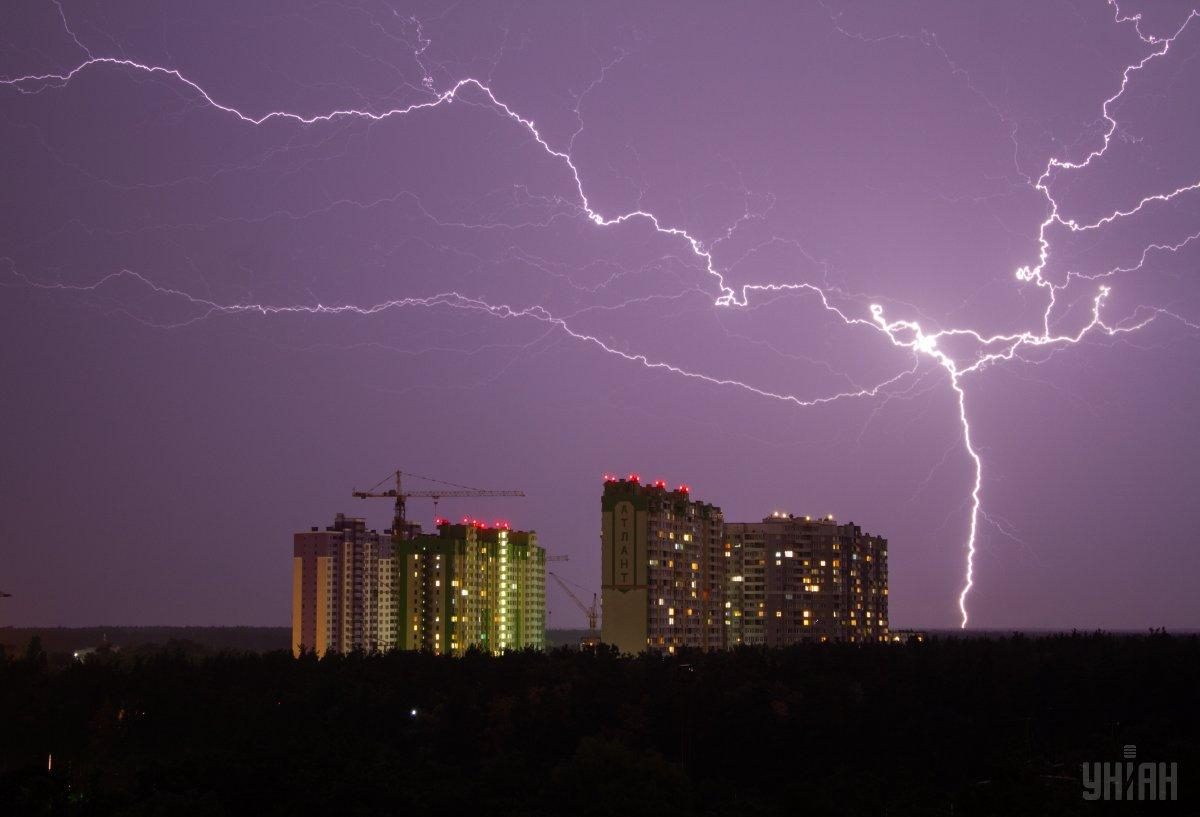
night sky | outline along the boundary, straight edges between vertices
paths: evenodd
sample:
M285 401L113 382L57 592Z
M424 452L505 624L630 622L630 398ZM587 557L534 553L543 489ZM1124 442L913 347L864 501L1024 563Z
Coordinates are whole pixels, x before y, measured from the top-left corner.
M1187 4L1086 2L821 4L238 2L29 2L0 7L0 590L0 622L15 624L287 624L293 534L345 512L388 526L389 503L350 498L397 468L477 487L525 490L527 499L443 500L438 513L508 520L569 560L555 571L599 589L599 498L605 472L683 483L738 522L780 510L847 519L889 539L892 626L957 627L974 517L974 583L965 601L971 628L1193 628L1200 623L1197 405L1200 399L1200 23ZM550 627L582 626L584 616L552 586ZM431 523L431 503L414 499L410 515Z

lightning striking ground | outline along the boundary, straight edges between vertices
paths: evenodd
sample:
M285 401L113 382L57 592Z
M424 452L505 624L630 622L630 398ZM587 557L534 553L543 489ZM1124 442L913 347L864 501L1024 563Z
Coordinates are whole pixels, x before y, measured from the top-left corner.
M427 100L379 111L347 108L312 114L277 109L254 115L227 104L176 68L112 56L96 56L74 33L61 6L55 2L65 32L87 57L69 70L2 78L0 85L30 95L65 86L86 71L108 68L164 77L185 87L206 105L254 128L274 121L309 127L346 119L378 121L432 111L458 101L489 106L525 132L541 150L567 170L575 192L574 210L598 228L611 228L631 222L645 223L656 233L682 243L718 287L714 305L720 308L747 307L756 293L794 293L814 297L824 311L847 326L875 332L886 344L909 353L912 365L873 385L808 398L758 387L736 379L717 377L614 347L593 334L577 330L564 318L541 306L495 304L451 290L424 297L399 298L368 305L273 305L258 303L221 303L158 284L140 272L124 269L108 274L88 286L40 282L11 270L24 285L46 289L94 291L121 278L133 279L159 295L180 299L197 308L199 314L175 327L216 315L257 314L373 315L394 309L444 307L475 311L500 319L534 320L603 352L644 367L802 407L813 407L851 399L876 398L917 372L925 358L942 369L957 406L962 442L973 467L964 577L957 603L964 629L970 621L967 602L974 585L978 530L982 509L983 461L973 437L964 378L993 364L1022 359L1021 351L1076 345L1095 332L1110 336L1136 332L1162 316L1200 330L1200 325L1164 308L1142 305L1123 320L1107 321L1102 313L1111 288L1102 284L1092 299L1091 319L1075 332L1057 332L1051 329L1059 295L1076 280L1093 281L1142 268L1150 252L1177 252L1200 236L1198 232L1175 244L1158 243L1147 246L1137 264L1093 275L1071 273L1058 285L1044 275L1053 247L1051 232L1057 228L1073 233L1094 231L1200 189L1200 180L1140 198L1137 202L1088 222L1065 216L1051 189L1060 174L1085 170L1107 153L1118 125L1111 108L1125 94L1135 75L1155 60L1163 58L1200 11L1193 9L1170 36L1160 37L1143 32L1140 15L1123 15L1116 0L1108 0L1116 25L1131 25L1150 53L1123 69L1119 86L1100 106L1106 126L1099 145L1079 160L1051 157L1032 186L1044 199L1048 213L1037 230L1037 262L1017 269L1016 278L1047 293L1039 328L989 336L970 328L927 329L920 321L889 318L880 304L869 304L863 316L833 302L830 287L808 283L764 283L732 288L714 256L714 248L737 227L710 243L642 208L606 216L592 205L571 150L583 126L579 111L582 98L601 82L604 74L576 98L575 113L579 126L564 149L554 148L534 122L497 96L489 81L465 76L440 92L422 58L431 41L414 18L419 47L413 57L421 67L423 90L431 95ZM945 350L942 339L969 342L975 351L960 357Z

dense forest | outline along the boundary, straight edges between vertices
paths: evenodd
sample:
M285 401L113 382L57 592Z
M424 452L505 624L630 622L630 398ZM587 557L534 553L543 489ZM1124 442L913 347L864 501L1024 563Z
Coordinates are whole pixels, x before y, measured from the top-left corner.
M635 658L562 649L454 659L416 653L293 659L289 652L213 652L187 644L97 653L80 662L51 662L37 641L0 657L0 815L378 815L411 813L503 815L1014 815L1132 813L1127 803L1089 803L1081 799L1080 763L1120 759L1123 744L1136 744L1140 760L1177 761L1181 801L1200 777L1200 638L1153 633L1141 637L1094 634L974 639L939 638L905 645L821 645ZM1144 804L1145 813L1168 813L1169 804Z

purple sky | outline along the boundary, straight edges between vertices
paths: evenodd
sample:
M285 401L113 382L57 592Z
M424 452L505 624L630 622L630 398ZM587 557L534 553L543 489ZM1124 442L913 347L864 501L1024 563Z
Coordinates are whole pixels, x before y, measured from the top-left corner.
M684 483L739 522L777 510L836 515L889 538L893 626L958 626L976 473L960 416L958 386L982 471L973 587L965 600L972 627L1193 628L1200 624L1197 402L1200 395L1200 171L1200 26L1189 5L1086 2L855 4L413 4L216 0L204 3L8 3L0 12L0 339L0 590L0 622L19 624L285 624L289 615L291 533L347 511L384 528L390 507L349 498L396 467L480 487L524 489L526 500L443 501L439 512L508 519L571 560L555 569L582 585L598 586L601 474L614 471ZM551 626L581 626L582 614L550 587ZM430 522L430 503L413 501L411 515Z

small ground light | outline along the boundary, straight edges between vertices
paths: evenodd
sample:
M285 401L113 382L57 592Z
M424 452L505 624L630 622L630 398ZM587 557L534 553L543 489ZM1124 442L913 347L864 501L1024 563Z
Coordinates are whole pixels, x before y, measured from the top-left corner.
M416 718L418 714L418 709L414 708L410 710L410 717L415 718Z

